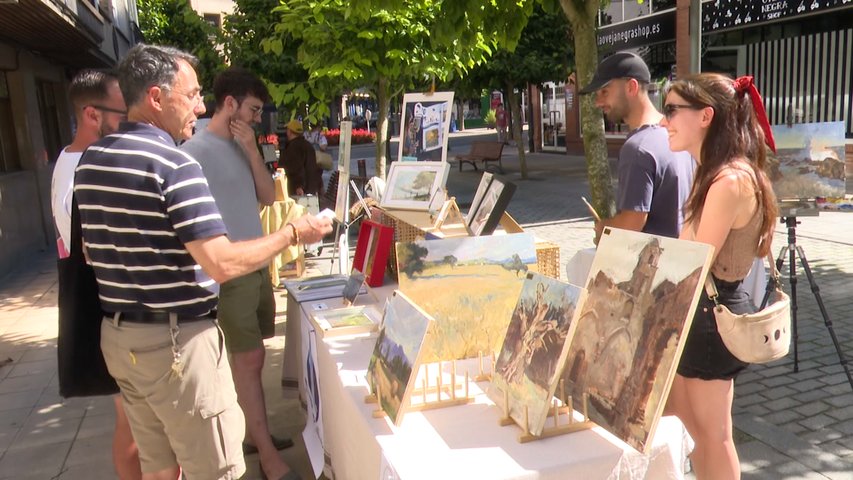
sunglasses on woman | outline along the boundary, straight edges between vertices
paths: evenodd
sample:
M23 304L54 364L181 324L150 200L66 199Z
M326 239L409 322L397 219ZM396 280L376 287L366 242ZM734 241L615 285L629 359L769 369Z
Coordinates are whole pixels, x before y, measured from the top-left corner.
M684 104L665 104L663 107L663 114L668 122L670 120L679 109L701 110L706 107Z

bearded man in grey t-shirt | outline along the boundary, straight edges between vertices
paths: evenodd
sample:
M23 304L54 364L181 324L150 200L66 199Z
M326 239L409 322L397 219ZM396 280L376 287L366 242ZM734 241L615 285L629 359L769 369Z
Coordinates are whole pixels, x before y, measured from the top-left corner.
M617 215L595 223L595 243L606 226L678 238L683 220L682 210L691 189L695 161L685 152L674 153L669 149L667 130L659 125L663 115L657 111L648 96L650 74L647 65L639 56L629 52L618 52L606 58L599 64L592 80L580 93L584 94L595 93L596 104L611 121L626 123L631 131L620 151L617 167L618 186L617 193Z
M270 205L275 201L274 183L265 165L256 143L253 125L259 123L264 104L270 99L266 86L256 75L242 68L231 68L217 75L213 86L216 110L206 128L196 134L181 147L199 162L232 241L263 237L257 204ZM225 336L227 350L231 354L233 376L239 404L245 415L248 435L243 444L243 454L259 453L262 468L268 478L281 478L288 468L276 450L294 445L289 438L272 437L269 432L261 377L265 356L264 339L274 336L275 300L268 272L265 268L223 283L220 288L217 318Z

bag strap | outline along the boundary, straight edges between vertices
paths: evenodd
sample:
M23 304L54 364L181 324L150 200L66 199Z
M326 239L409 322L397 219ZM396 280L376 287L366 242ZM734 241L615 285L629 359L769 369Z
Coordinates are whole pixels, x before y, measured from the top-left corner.
M779 289L780 284L779 281L779 275L774 258L772 257L772 253L768 252L767 257L766 257L770 265L770 275L768 279L768 284L773 284L775 289ZM705 289L709 299L713 301L715 306L719 306L718 295L719 295L716 287L713 281L712 276L710 273L706 276L705 285Z

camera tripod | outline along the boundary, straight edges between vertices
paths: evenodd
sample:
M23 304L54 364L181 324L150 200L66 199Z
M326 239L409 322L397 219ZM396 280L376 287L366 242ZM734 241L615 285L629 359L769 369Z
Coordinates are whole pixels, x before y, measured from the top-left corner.
M798 258L806 275L815 298L825 325L830 335L839 359L839 363L842 367L852 388L853 388L853 377L847 364L847 360L842 350L830 319L820 294L820 289L815 280L802 247L796 244L796 225L800 223L794 216L782 217L781 222L787 226L788 242L781 250L776 262L777 271L781 272L786 252L789 258L789 266L788 277L791 293L792 336L794 351L794 372L799 372L798 339L798 324L797 313L798 309L797 296L797 286L796 259ZM762 309L767 302L772 288L769 284L762 302Z

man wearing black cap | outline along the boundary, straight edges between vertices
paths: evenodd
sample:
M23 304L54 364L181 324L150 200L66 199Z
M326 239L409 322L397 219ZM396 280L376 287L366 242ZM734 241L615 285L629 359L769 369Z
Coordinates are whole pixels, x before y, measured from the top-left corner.
M595 238L596 244L604 227L609 226L677 238L683 221L682 210L690 191L695 163L690 155L683 152L675 153L670 150L667 131L658 124L663 117L656 109L648 97L650 75L648 67L640 57L630 52L617 52L603 60L598 66L592 80L580 93L587 94L595 92L595 103L611 121L627 123L630 131L620 151L617 169L618 179L617 202L617 214L611 218L595 223Z

